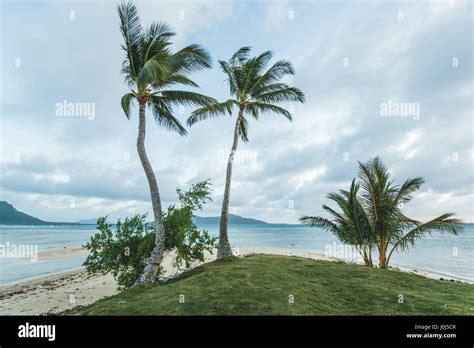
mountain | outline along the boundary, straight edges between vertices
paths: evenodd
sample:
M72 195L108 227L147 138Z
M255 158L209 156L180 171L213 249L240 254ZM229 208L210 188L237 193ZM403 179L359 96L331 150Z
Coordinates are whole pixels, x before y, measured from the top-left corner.
M39 219L17 210L9 203L5 201L0 201L0 224L9 225L81 225L79 224L88 225L96 225L97 218L81 220L75 223L59 222L50 222ZM234 214L229 214L228 225L249 225L266 226L268 227L282 225L287 225L285 224L273 224L263 221L255 219L242 217ZM220 222L220 216L209 217L193 216L193 222L197 225L214 225L218 226Z
M229 214L229 225L234 224L243 225L247 224L248 225L272 225L260 220L249 218L242 217L237 215ZM219 225L220 221L220 216L210 217L204 217L193 215L193 222L197 225ZM82 220L77 221L78 224L82 224L95 225L97 221L97 218L90 219Z
M19 211L15 209L12 205L5 201L0 201L0 224L17 225L46 225L50 223L39 219Z
M231 225L237 224L240 225L271 225L268 223L260 220L249 218L247 218L232 214L229 214L228 220L228 224ZM219 225L220 221L220 216L211 217L207 217L193 216L193 222L197 225Z
M5 201L0 201L0 224L11 225L75 225L75 223L59 222L47 222L17 210L9 203Z

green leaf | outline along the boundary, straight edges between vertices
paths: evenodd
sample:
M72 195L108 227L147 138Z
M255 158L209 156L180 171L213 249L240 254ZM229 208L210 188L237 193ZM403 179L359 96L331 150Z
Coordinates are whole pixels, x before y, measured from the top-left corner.
M130 107L132 103L133 105L133 100L135 97L136 96L132 93L128 93L124 95L121 100L121 105L124 112L128 120L129 118L130 120Z

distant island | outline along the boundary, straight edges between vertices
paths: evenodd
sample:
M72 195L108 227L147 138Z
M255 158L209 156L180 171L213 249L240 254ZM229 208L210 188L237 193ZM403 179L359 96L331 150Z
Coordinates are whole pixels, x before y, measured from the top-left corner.
M249 225L271 225L265 221L249 218L247 218L229 213L228 218L228 222L230 225L235 224L244 225L242 224ZM206 217L196 216L196 214L193 218L193 222L197 225L219 225L220 221L220 216Z
M78 223L58 222L51 222L45 221L27 214L23 212L17 210L14 206L9 203L5 201L0 201L0 224L9 225L73 225Z
M5 201L0 201L0 224L9 225L79 225L77 224L86 225L96 225L97 218L86 219L75 222L51 222L42 220L25 213L17 210L13 205ZM229 214L229 225L251 225L262 226L283 225L281 224L275 224L256 219L243 217L235 214ZM220 221L220 216L205 217L199 216L193 216L193 222L197 225L219 225Z
M229 214L229 219L228 221L229 225L246 225L261 226L265 226L269 227L275 225L288 225L286 224L279 224L269 223L258 219L248 218L233 214ZM216 216L206 217L194 215L193 218L193 223L197 225L213 225L218 226L220 223L220 216ZM94 225L96 224L97 218L95 218L84 220L79 220L77 223L81 224Z
M264 221L240 216L239 215L229 214L229 219L228 221L230 225L234 224L235 225L263 225L267 226L274 225ZM205 217L193 215L193 223L197 225L219 225L220 221L220 216ZM80 220L76 223L83 224L91 224L96 225L97 218L93 218L85 220Z

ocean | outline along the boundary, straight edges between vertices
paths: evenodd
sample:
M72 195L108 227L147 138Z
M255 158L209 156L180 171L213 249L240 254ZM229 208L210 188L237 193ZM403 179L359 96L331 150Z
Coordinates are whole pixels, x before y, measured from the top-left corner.
M391 266L396 266L437 273L441 276L452 276L474 282L474 224L464 224L464 233L458 236L441 235L437 233L420 240L408 252L398 252L392 257ZM346 248L330 233L322 230L301 225L255 225L229 225L229 237L232 246L294 249L292 250L315 252L354 261L354 255ZM0 246L12 245L35 246L38 251L61 248L65 246L71 246L84 245L96 231L94 225L31 226L10 226L0 225ZM34 260L5 255L9 257L0 257L0 285L26 279L79 268L85 259L84 255L67 257L62 259ZM198 227L206 229L214 236L218 236L218 227L214 225L202 225Z

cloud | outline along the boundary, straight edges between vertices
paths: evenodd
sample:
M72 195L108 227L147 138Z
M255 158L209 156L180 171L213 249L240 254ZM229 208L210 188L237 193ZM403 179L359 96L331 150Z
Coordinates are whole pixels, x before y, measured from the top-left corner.
M214 59L227 59L239 46L252 45L254 55L271 48L276 58L293 61L297 74L287 81L305 91L307 102L303 105L283 104L294 109L294 122L271 115L262 115L259 121L249 120L249 143L238 145L242 155L234 165L231 198L231 212L275 222L295 222L302 214L321 214L326 194L347 188L357 171L357 163L379 155L389 167L397 183L412 176L422 176L427 180L407 211L411 216L423 218L452 210L467 221L474 221L472 183L472 71L472 2L375 3L365 2L265 2L197 1L193 2L139 1L137 5L144 24L157 20L168 22L177 33L176 48L198 41L208 48ZM5 5L1 15L5 30L17 33L2 40L2 75L6 86L1 93L2 121L1 178L2 198L10 201L19 209L48 220L74 220L108 214L117 217L150 210L148 186L135 150L137 130L136 116L127 121L120 107L119 98L127 91L119 72L123 57L115 2L45 2L33 8L11 3ZM224 185L226 155L230 149L235 118L225 116L194 125L187 139L161 129L149 117L146 142L149 158L155 170L165 207L176 200L175 187L187 187L199 180L212 178L214 201L206 206L205 215L219 215ZM222 99L229 97L223 74L216 68L192 75L201 87L200 92ZM55 103L64 101L95 103L95 119L58 117L54 112ZM419 103L420 117L383 116L380 111L381 104L390 101L400 103ZM176 116L183 122L191 110L187 108ZM24 30L16 30L19 22L24 23ZM15 66L15 58L21 58L21 66ZM70 20L70 11L75 11L75 20ZM293 11L294 17L290 20L288 11ZM69 208L71 200L75 202L74 209Z

